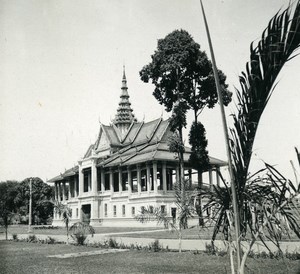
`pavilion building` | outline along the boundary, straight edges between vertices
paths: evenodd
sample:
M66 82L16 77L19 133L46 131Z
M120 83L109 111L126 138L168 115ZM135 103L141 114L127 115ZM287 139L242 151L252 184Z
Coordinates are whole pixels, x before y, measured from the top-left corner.
M169 151L168 140L172 133L169 121L159 118L149 122L138 122L133 113L129 99L126 76L124 70L123 75L120 100L115 118L109 126L101 124L96 142L90 146L82 159L78 161L78 165L48 181L54 183L55 189L55 200L67 204L71 210L72 222L85 221L94 226L142 226L134 217L141 212L145 207L154 208L158 207L169 216L175 218L177 211L173 186L179 177L178 159L175 153ZM219 184L218 170L227 163L209 156L210 166L207 185ZM197 186L198 182L193 180L195 173L189 165L190 148L186 147L184 155L184 177L189 180L192 188ZM53 225L62 225L62 218L54 211ZM151 222L147 226L155 226L156 222Z

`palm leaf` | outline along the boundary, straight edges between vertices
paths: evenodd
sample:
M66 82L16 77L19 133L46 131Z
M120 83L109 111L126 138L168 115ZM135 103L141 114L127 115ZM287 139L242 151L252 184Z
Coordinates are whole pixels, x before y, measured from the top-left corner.
M246 71L241 74L240 79L240 88L236 89L237 93L237 113L233 115L234 126L231 130L231 140L230 144L232 153L233 169L234 180L236 185L240 212L243 212L244 200L244 192L246 185L250 161L251 159L253 146L260 119L276 85L276 80L278 75L286 62L292 58L300 45L300 1L297 2L293 10L291 6L281 12L278 12L270 21L267 28L263 32L261 39L256 46L252 43L250 47L250 60L246 65ZM244 215L240 213L241 218Z

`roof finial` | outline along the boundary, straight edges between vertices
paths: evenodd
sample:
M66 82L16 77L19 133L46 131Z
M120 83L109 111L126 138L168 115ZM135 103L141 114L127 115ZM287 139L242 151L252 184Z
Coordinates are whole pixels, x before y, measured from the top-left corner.
M123 80L127 81L126 80L125 69L125 64L123 64Z

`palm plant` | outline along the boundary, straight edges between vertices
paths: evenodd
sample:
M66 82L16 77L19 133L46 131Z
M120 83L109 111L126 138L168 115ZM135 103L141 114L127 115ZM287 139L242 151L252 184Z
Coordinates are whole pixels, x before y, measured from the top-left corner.
M247 63L246 70L240 77L240 82L241 88L237 90L237 113L233 115L234 123L234 127L231 131L232 138L231 141L231 148L233 159L233 173L237 191L241 222L244 222L243 218L244 192L245 192L249 166L251 159L254 142L260 119L276 85L276 78L287 61L295 57L294 53L300 47L300 1L297 2L293 11L291 5L281 13L277 13L270 21L268 26L263 33L261 39L255 48L251 43L250 52L250 62ZM240 227L243 231L243 226Z
M243 195L244 200L243 209L243 229L241 237L250 243L244 253L240 270L243 274L247 257L254 243L259 240L271 251L266 241L270 241L280 250L280 241L283 235L289 236L291 232L300 238L300 215L294 200L296 196L300 193L300 186L295 186L291 181L286 179L283 175L272 166L265 164L266 168L261 170L248 179L245 188ZM203 197L208 198L208 202L203 209L213 213L211 217L215 222L212 238L212 245L218 233L223 233L225 241L230 242L233 228L233 214L231 200L231 189L224 183L225 187L215 186L213 190L203 193Z
M151 221L157 221L158 226L164 224L164 227L177 234L178 238L178 247L180 253L182 250L182 229L188 229L188 219L196 215L194 203L195 205L195 200L196 192L189 191L189 180L185 180L183 186L178 182L174 183L174 188L176 201L175 203L178 210L178 213L175 218L168 217L165 211L161 211L161 208L157 207L153 208L149 206L150 207L145 208L142 212L135 217L139 222L144 223ZM182 192L182 186L186 190Z
M95 232L94 228L90 225L83 222L75 222L70 228L71 237L75 240L76 240L78 245L83 245L86 239L89 234L93 236L95 233Z
M266 217L263 223L263 227L267 228L270 237L276 240L277 234L276 229L280 223L276 216L281 214L293 230L297 227L294 222L284 210L288 201L285 197L293 186L290 183L288 188L282 176L268 165L265 166L270 175L263 179L259 178L249 177L248 172L252 154L254 142L260 119L276 86L276 79L286 62L295 57L295 51L300 47L300 0L295 3L294 9L290 3L288 8L276 14L270 21L267 28L263 32L261 39L256 46L252 43L250 47L250 60L246 66L246 72L242 72L240 79L240 89L236 89L237 95L237 112L233 114L234 126L230 131L231 133L230 148L232 157L232 184L236 192L238 208L236 213L240 222L238 229L235 231L241 231L242 235L238 235L239 238L246 235L249 227L254 241L261 236L261 226L254 226L250 222L252 214L250 209L254 209L261 208L260 215L262 211ZM210 193L210 201L207 207L214 203L218 204L219 214L217 218L215 232L218 232L221 225L225 226L230 226L230 217L225 218L225 212L233 212L228 210L232 208L232 197L229 206L227 202L229 197L231 197L230 190L226 187L222 190L215 187L214 193ZM244 273L245 255L240 266L240 273ZM228 197L224 200L220 198ZM254 175L258 176L260 172Z
M71 209L66 205L60 202L56 201L55 200L54 206L54 210L61 216L64 223L65 223L67 235L67 243L69 243L69 227L71 219Z

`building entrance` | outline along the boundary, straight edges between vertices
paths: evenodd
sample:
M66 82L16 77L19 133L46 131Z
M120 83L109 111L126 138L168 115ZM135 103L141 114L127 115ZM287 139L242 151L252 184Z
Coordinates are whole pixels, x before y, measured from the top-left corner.
M91 211L91 205L89 204L85 204L87 205L82 205L82 209L81 207L82 213L82 222L89 224L90 223Z

